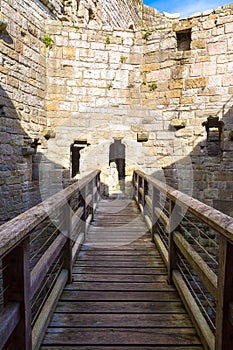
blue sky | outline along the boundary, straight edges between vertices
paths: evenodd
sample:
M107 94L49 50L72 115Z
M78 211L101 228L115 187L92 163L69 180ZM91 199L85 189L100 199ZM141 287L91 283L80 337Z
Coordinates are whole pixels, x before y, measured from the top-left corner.
M232 1L222 0L188 0L184 1L178 0L166 0L168 1L160 0L144 0L144 4L155 8L162 13L163 12L176 13L180 13L181 17L186 17L197 12L202 12L206 10L212 9L219 6L225 5L231 3L233 3L233 0Z

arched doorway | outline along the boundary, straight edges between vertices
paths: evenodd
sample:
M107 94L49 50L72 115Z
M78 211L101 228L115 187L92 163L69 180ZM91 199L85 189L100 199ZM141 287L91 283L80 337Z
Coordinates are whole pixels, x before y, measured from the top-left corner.
M118 177L119 181L125 179L125 145L123 144L121 139L115 139L113 143L110 145L109 154L109 166L111 162L115 162L118 173Z

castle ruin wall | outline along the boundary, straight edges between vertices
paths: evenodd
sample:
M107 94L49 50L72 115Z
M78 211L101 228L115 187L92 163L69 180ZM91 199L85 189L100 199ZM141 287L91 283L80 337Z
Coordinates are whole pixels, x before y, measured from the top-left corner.
M80 151L80 177L97 168L102 170L102 181L107 184L109 179L110 146L119 141L126 151L126 184L130 181L133 169L138 168L169 183L232 216L233 124L232 107L233 63L233 6L229 5L182 20L168 18L157 11L142 5L141 1L84 1L82 6L75 1L17 1L3 0L1 4L0 11L8 20L7 29L0 33L1 93L0 99L1 127L1 155L0 174L1 198L0 220L5 221L25 210L40 200L63 188L65 178L69 180L72 172L71 147L74 143L86 144ZM53 41L46 47L45 36Z

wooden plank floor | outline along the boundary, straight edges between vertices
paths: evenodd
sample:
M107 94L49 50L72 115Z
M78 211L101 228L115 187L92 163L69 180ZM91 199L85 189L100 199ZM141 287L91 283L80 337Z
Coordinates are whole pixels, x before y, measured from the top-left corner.
M124 350L128 349L143 350L148 349L198 350L203 349L194 328L174 287L167 284L167 271L158 251L152 243L146 227L135 203L131 199L103 199L99 204L94 221L89 231L88 238L81 251L75 264L73 271L74 283L66 286L47 330L41 349L46 350L72 350L76 349L85 350Z

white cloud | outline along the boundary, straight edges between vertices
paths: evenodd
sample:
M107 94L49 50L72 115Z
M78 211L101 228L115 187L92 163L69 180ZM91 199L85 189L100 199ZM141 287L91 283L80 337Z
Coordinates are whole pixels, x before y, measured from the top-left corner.
M217 2L218 1L213 2L209 1L189 1L187 4L187 6L181 5L175 7L175 12L179 12L180 13L182 17L186 17L197 12L202 12L206 10L212 9L218 6L219 6Z
M161 0L155 1L151 0L144 0L144 3L159 10L161 12L165 11L171 13L180 13L181 17L186 17L197 12L202 12L206 10L213 9L216 7L231 3L233 1L221 0L190 0L186 0L185 3L178 0L173 0L165 1Z

